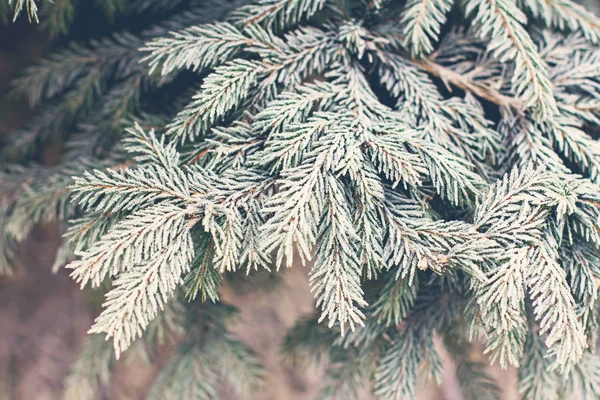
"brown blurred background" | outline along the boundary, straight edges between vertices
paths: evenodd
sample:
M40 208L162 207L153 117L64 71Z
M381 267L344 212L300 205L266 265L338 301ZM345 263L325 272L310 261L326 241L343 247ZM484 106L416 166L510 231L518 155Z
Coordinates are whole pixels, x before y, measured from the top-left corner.
M54 252L60 240L56 226L49 225L37 228L22 246L21 262L14 276L0 280L0 400L52 400L61 398L62 384L93 320L89 300L64 270L54 275L51 270ZM234 293L230 286L222 290L222 300L235 305L241 310L240 322L232 328L236 335L254 349L268 372L263 391L244 398L260 400L314 399L318 391L320 371L309 368L293 367L280 358L279 347L286 332L300 316L311 312L314 306L312 296L308 289L307 268L298 265L284 272L284 282L275 290L264 293ZM167 359L173 349L164 347L151 365L141 361L132 360L118 363L111 383L98 394L98 399L123 400L143 399L157 372ZM454 366L445 356L445 371L441 387L425 385L419 391L418 400L461 400L461 396L453 376ZM516 376L513 370L503 371L491 368L505 394L505 400L516 400ZM222 400L241 400L242 398L227 392L222 392Z

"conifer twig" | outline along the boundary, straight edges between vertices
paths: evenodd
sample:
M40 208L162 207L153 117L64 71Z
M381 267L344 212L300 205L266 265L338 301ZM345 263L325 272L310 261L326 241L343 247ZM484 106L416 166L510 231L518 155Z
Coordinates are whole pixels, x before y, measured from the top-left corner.
M414 63L426 71L439 78L446 84L450 84L464 91L491 102L501 107L510 108L520 113L524 112L522 101L518 98L505 95L494 89L471 81L460 74L447 67L441 65L429 60L415 60Z

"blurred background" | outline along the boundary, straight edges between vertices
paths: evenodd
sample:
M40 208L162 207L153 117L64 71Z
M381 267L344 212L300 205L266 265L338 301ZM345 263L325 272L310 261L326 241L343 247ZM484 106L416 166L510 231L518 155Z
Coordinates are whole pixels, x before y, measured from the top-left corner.
M55 250L60 240L56 226L48 225L37 228L21 248L20 264L11 278L3 278L0 283L0 400L48 400L61 398L64 378L68 375L71 363L75 360L84 338L98 310L88 293L82 292L64 269L54 275L51 270ZM312 367L294 366L282 359L278 349L286 332L298 318L314 310L312 294L308 291L307 268L297 265L283 272L283 279L274 289L264 292L250 292L242 288L227 286L222 290L222 300L238 307L242 313L233 331L240 339L252 347L267 370L267 378L262 391L244 398L260 400L308 400L316 398L319 386L320 371ZM143 399L157 373L167 360L174 348L165 345L148 362L134 353L118 363L110 382L98 395L98 399L123 400ZM424 382L418 394L418 400L461 400L462 396L454 379L454 365L444 356L445 371L441 388ZM512 369L503 371L498 368L490 368L504 392L504 400L516 400L516 373ZM222 400L241 400L242 398L224 390L221 394ZM484 359L480 353L474 352L473 357ZM371 399L366 393L362 399Z

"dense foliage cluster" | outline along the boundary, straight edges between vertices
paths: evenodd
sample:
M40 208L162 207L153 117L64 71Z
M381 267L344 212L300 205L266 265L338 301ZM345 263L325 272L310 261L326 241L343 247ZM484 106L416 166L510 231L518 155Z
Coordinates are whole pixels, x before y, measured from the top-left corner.
M80 285L107 289L104 308L90 331L111 338L117 358L140 336L151 347L168 331L183 336L182 348L156 382L151 398L217 399L216 387L225 381L247 394L260 380L262 371L251 351L227 333L227 317L235 312L219 302L219 286L228 276L289 267L297 260L310 267L309 280L318 312L292 329L282 347L285 353L330 363L321 396L327 399L350 399L367 381L378 399L414 399L420 375L440 380L439 338L458 365L457 374L465 399L497 399L500 391L483 364L470 358L470 342L481 339L492 362L517 366L523 399L559 399L572 392L582 399L600 399L600 359L596 353L600 272L600 103L600 20L571 0L258 0L252 3L234 2L137 0L132 2L98 1L107 11L164 20L134 34L121 33L85 44L72 44L29 69L13 85L38 111L22 129L11 133L3 148L0 181L0 271L10 273L18 244L38 222L57 220L64 222L65 238L54 267L68 269ZM66 384L75 399L93 395L93 388L108 378L114 352L93 335ZM51 32L65 33L76 6L70 0L47 6ZM64 161L50 169L32 163L41 147L60 142ZM16 10L38 19L35 0L9 0Z

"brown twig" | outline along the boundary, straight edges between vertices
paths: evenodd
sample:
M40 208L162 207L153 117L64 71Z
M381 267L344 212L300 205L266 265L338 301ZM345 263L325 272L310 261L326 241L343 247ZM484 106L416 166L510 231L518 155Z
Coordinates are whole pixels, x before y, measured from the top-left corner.
M484 99L505 108L512 108L520 114L523 110L523 106L521 100L515 97L507 96L492 88L475 83L462 75L448 68L428 60L413 60L414 63L429 73L441 79L446 85L450 84L466 92L470 92L476 96Z

